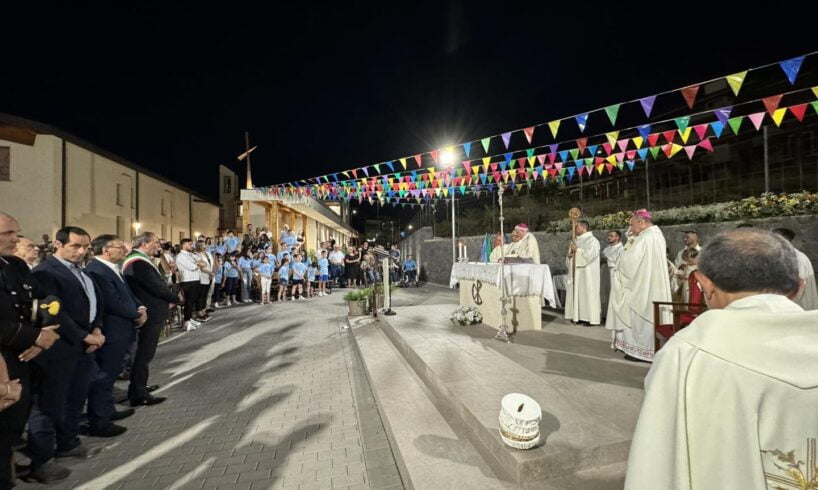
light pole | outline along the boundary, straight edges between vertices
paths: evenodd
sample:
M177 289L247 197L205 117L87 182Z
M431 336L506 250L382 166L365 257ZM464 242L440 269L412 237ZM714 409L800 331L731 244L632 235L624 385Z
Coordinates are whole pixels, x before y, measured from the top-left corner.
M452 223L452 251L453 265L456 261L456 238L455 215L455 189L452 185L451 202L451 211L452 215L451 219ZM454 155L450 148L446 148L441 153L440 159L443 166L450 169L454 161Z

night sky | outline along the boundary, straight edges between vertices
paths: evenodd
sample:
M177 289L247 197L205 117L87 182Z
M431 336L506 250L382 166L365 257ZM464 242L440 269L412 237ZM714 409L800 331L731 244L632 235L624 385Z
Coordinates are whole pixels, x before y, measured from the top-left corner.
M68 1L62 6L4 7L2 29L4 44L0 74L0 111L54 125L216 199L218 167L223 163L240 170L235 158L243 150L245 129L259 148L253 155L255 185L276 184L389 160L567 116L806 53L818 47L811 25L795 12L716 12L712 2L655 2L645 7L624 7L613 1L607 9L581 2L491 3L441 2L372 3L336 2L320 5L309 2L269 2L267 7L239 6L237 1L220 8L203 8L204 3L150 2L149 6L121 5L90 8Z

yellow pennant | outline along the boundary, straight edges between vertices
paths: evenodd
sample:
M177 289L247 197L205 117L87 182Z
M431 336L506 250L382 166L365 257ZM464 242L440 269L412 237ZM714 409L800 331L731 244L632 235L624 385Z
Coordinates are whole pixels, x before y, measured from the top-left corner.
M632 139L637 149L640 149L642 145L644 140L641 136L639 136L632 138Z
M610 145L613 147L615 146L618 138L619 132L617 131L612 131L614 132L610 132L606 133L606 136Z
M818 86L814 86L816 87L812 87L811 89L816 98L818 98Z
M487 172L490 164L491 157L486 157L482 158L484 172Z
M406 170L407 166L406 158L400 158L399 160L404 170Z
M388 181L390 185L390 186L394 184L394 178L389 178Z
M516 179L517 169L512 169L510 170L509 171L509 175L510 175L512 179Z
M548 125L551 131L554 138L558 137L557 136L558 129L560 125L561 120L555 120L557 121L552 121L548 123Z
M742 72L727 76L726 79L728 84L734 93L737 97L742 85L748 71L744 71Z
M443 187L442 192L444 196L444 197L448 197L448 188L444 188Z
M681 138L684 143L688 143L687 142L691 133L692 129L691 127L687 127L684 132L677 130Z
M536 157L532 156L530 157L528 157L528 162L530 167L533 168L535 164L536 160Z
M611 155L606 158L606 161L611 164L616 164L616 159L615 155Z
M432 179L434 179L435 174L435 170L434 167L430 167L429 166L428 171Z
M773 119L777 127L780 127L780 125L787 110L786 108L780 108L776 110L775 110L772 116Z
M504 184L508 182L509 174L508 172L504 172L503 177Z
M602 174L605 167L604 164L600 164L596 166L598 167L597 168L598 174Z
M681 150L684 148L682 147L684 146L673 143L671 147L670 158L671 158Z
M472 173L476 176L479 173L480 167L479 165L473 165L475 166L471 166Z

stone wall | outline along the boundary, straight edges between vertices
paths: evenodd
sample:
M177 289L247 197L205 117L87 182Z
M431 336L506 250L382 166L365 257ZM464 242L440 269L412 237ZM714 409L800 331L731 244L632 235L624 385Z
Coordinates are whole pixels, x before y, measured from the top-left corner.
M401 242L401 249L405 255L412 252L420 266L422 279L434 283L448 286L452 263L451 238L431 238L431 228L426 227L417 231ZM760 228L768 229L783 227L793 229L797 235L794 245L806 254L812 260L814 269L818 269L818 216L807 216L746 220ZM566 270L565 257L571 234L567 232L554 233L544 232L534 232L540 248L541 262L550 265L553 276ZM673 258L683 246L683 231L693 229L697 231L703 244L711 237L723 231L734 229L739 222L722 222L665 226L661 226ZM459 237L466 244L470 261L480 261L480 247L483 241L483 236ZM607 230L593 230L594 235L600 240L602 249L607 245Z

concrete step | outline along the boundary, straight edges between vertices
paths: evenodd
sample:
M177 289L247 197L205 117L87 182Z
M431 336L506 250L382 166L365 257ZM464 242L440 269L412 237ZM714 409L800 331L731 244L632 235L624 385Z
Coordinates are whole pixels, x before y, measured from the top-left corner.
M626 461L633 428L615 424L603 408L609 395L602 383L593 383L556 374L536 374L459 330L453 330L447 319L453 307L445 305L425 305L401 308L396 316L378 322L382 330L432 395L441 413L452 414L465 437L500 477L523 487L540 488L571 488L586 479L582 476L602 471L602 477L592 479L597 488L621 486L622 466ZM540 446L526 451L513 449L504 444L497 433L501 397L510 392L526 393L539 402L543 410ZM614 468L606 471L599 468Z
M516 487L513 482L499 478L468 439L462 436L463 428L453 427L435 404L434 398L381 329L383 322L351 327L364 364L397 463L405 485L409 488L468 488L503 489Z

